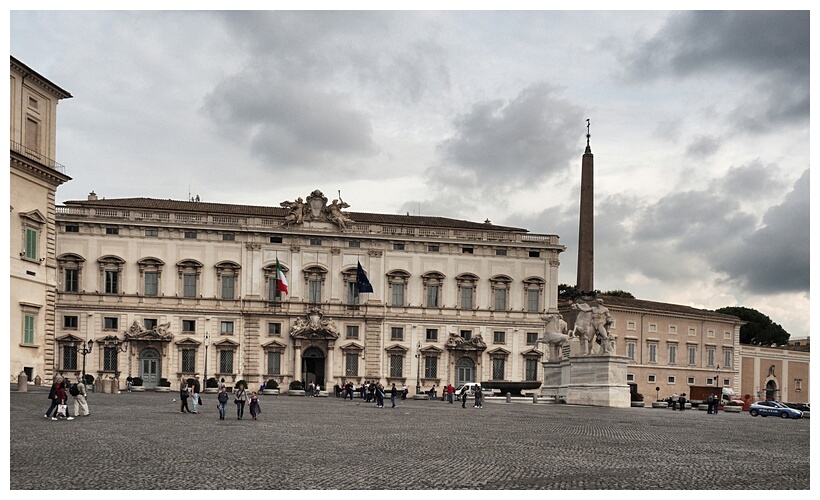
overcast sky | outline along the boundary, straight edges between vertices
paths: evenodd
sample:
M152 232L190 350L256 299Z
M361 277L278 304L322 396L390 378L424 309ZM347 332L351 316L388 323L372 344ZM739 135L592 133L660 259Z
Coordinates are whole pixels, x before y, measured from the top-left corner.
M57 201L85 199L92 189L102 198L148 197L273 206L319 189L332 199L339 190L352 211L434 215L524 227L535 233L557 234L568 250L561 255L560 282L575 285L581 160L589 118L595 165L595 287L601 290L624 289L643 299L710 309L738 305L759 309L797 338L809 335L810 234L809 187L810 138L809 107L810 27L808 11L653 12L649 11L250 12L246 11L11 11L9 53L74 95L58 107L57 157L73 180L57 189Z

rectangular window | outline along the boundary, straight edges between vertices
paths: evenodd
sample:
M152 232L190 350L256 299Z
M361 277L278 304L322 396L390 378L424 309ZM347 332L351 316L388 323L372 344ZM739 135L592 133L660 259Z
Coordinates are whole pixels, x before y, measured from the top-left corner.
M462 253L465 254L472 254L474 253L474 249L471 247L463 247L462 249Z
M675 384L676 378L675 376L667 376L667 383L670 384Z
M715 366L715 348L707 348L707 366Z
M424 377L430 379L438 378L437 373L438 358L434 356L424 356Z
M540 256L540 251L531 250L528 252L528 256L532 258L539 258Z
M732 351L730 350L724 350L723 355L724 353L724 360L723 364L724 368L731 368L732 364Z
M27 117L26 122L26 146L31 152L35 152L39 153L39 143L40 129L39 122L33 119Z
M627 381L630 382L634 381L635 379L635 377L633 373L627 373Z
M627 324L627 330L631 331L635 331L636 329L636 322L634 321L628 321Z
M118 318L116 317L103 317L104 321L103 328L105 330L117 330L118 328Z
M397 250L401 251L405 250L405 245L402 241L402 243L393 243L393 250Z
M184 273L183 276L183 296L187 298L195 298L197 294L197 278L196 274L192 273Z
M697 360L697 347L695 346L690 346L692 345L688 346L688 364L691 365L695 365Z
M495 251L495 255L498 256L506 256L507 254L507 249L505 248L497 248Z
M76 330L78 327L78 316L68 316L68 315L63 317L64 321L63 325L64 329L71 329Z
M227 300L234 300L235 275L221 275L221 293L222 299Z
M223 233L222 236L222 240L225 241L235 241L235 234L233 233Z
M65 226L64 231L67 233L79 233L79 225L71 224Z
M220 373L233 373L233 351L225 350L220 350L219 353L219 367Z
M470 340L472 337L472 330L460 330L460 336L465 340Z
M692 337L696 336L696 329L693 327L689 327L688 330L688 336Z
M652 333L658 332L657 331L657 324L655 323L650 323L648 326L648 331Z
M538 360L529 358L525 362L525 380L532 381L538 380L538 374L537 370L538 366Z
M281 301L282 296L281 291L278 290L277 285L277 279L274 277L270 277L268 280L268 300L272 302L277 302Z
M493 334L493 343L496 344L505 344L505 331L494 331Z
M394 341L399 341L403 340L403 328L401 327L392 327L391 330L391 340Z
M36 316L29 314L24 314L23 335L23 344L35 344L35 332Z
M394 283L391 285L392 295L392 306L403 306L405 302L404 301L404 284Z
M427 307L439 307L439 285L427 285Z
M63 359L62 368L65 370L77 370L77 360L78 350L76 346L66 345L63 348Z
M672 365L676 364L677 349L677 345L675 344L671 344L667 347L669 348L668 357L668 364Z
M430 328L426 329L426 340L432 342L434 342L438 340L438 329L428 329Z
M312 279L308 281L308 298L309 302L313 303L317 303L321 302L321 294L322 284L321 280L316 279Z
M283 237L279 236L270 236L269 241L271 243L283 243Z
M399 378L403 376L403 366L404 356L400 354L392 354L389 359L390 363L390 376L394 378Z
M724 340L731 340L732 338L732 333L729 331L724 331Z
M145 237L158 237L158 229L156 228L147 228L149 229L145 229Z
M195 332L196 328L196 321L194 320L182 320L182 331L187 333L191 333Z
M111 347L105 347L103 350L103 369L106 371L112 371L114 372L118 370L118 349Z
M669 325L668 328L668 333L673 335L677 334L677 327L674 325Z
M105 234L108 235L118 235L119 233L119 228L117 227L106 227L105 230Z
M730 379L726 378L725 377L722 381L722 386L727 387L730 385Z
M538 337L538 333L536 332L527 332L526 335L526 344L529 345L533 345L535 344Z
M309 241L309 245L312 246L321 246L322 244L322 239L318 238L310 238Z
M707 337L710 338L715 338L715 330L711 329L708 329L707 332Z
M233 335L234 331L234 322L232 321L221 321L220 324L220 333L226 335Z
M184 238L187 239L197 239L197 232L195 231L184 231Z
M345 376L354 377L358 376L358 371L359 357L358 353L345 353Z
M158 320L155 318L144 318L143 321L143 325L146 330L151 330L156 328L158 324Z
M64 291L70 293L75 293L79 291L79 270L75 268L71 269L65 269L65 274Z
M146 296L158 296L158 272L154 271L149 272L144 272L144 285L145 289L144 292Z
M527 290L527 312L538 312L540 309L540 290L535 289Z
M195 358L195 349L182 349L182 373L195 373L196 369Z
M648 375L647 380L647 382L652 383L656 382L656 376L654 375Z
M118 284L119 272L116 270L106 270L104 275L105 279L105 294L115 294L119 293L119 288Z
M502 358L492 358L492 380L504 380L505 376L505 360Z
M358 339L359 337L359 326L357 325L347 325L346 328L346 338L351 339Z
M348 243L349 248L360 248L361 246L361 244L359 240L350 240Z
M627 356L628 357L630 361L635 361L636 346L636 342L635 342L629 341L631 342L627 342L626 346Z
M281 336L282 328L282 324L278 322L269 322L268 325L268 336Z
M706 385L714 385L715 383L715 379L711 377L707 377L706 381Z
M281 375L281 352L267 352L267 375Z
M654 344L649 344L648 349L649 347L649 362L652 363L657 363L657 344L652 343Z
M356 282L347 282L347 304L352 305L358 305L360 300L359 295L358 287Z
M441 250L440 249L439 245L428 245L427 250L429 252L437 253Z
M687 380L687 384L690 385L695 385L695 377L688 377Z
M461 308L467 310L473 309L473 286L461 286Z
M506 288L494 288L494 309L499 311L503 311L507 309L506 302L507 304L507 292Z

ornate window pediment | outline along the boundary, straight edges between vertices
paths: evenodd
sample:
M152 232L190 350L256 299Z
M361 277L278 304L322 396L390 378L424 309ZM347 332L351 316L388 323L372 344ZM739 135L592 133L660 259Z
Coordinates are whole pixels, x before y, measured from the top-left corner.
M84 339L83 339L71 334L69 334L64 336L56 338L56 341L60 343L76 344L85 343Z
M343 352L350 353L356 352L358 353L362 352L364 349L364 347L357 343L353 342L350 343L340 347Z
M528 350L521 353L521 356L527 358L540 358L542 357L544 353L538 349L532 348Z
M263 350L266 352L282 352L286 349L286 345L282 343L275 340L269 342L262 345Z
M39 226L47 224L47 220L45 216L37 209L31 211L18 214L25 222L32 223Z
M498 348L491 350L493 351L488 351L488 354L492 357L505 357L509 356L510 352L510 351L500 347L496 347Z
M213 344L216 348L225 349L235 349L239 347L239 343L236 342L229 339L223 339Z
M385 347L385 351L392 354L403 354L409 351L410 350L406 347L398 344L395 344L386 348Z
M194 339L186 337L186 338L181 339L175 343L179 348L190 348L195 349L199 347L202 343Z

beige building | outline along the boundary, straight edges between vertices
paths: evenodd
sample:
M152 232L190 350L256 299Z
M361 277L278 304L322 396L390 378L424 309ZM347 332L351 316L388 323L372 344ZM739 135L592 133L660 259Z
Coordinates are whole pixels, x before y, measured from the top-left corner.
M741 360L740 374L741 382L740 394L744 396L748 394L755 400L772 399L788 402L803 403L810 403L810 355L807 338L801 342L794 342L798 345L789 345L782 347L766 347L746 345L742 345L740 350Z
M140 376L147 387L193 373L257 384L273 378L282 386L294 380L330 385L371 380L423 388L485 380L541 380L543 353L534 341L543 330L540 312L557 309L558 256L564 249L555 235L532 234L524 229L435 217L343 212L348 204L328 199L318 190L278 208L139 198L105 200L94 196L58 207L58 250L59 282L55 371L78 374L83 360L78 358L86 341L94 340L87 371L98 378ZM368 276L374 293L357 293L357 264ZM288 284L288 294L277 291L277 261Z
M632 391L642 394L647 402L665 398L673 394L689 393L689 386L701 386L730 387L736 392L740 390L740 357L739 334L742 321L737 317L686 306L610 296L600 296L612 317L611 334L616 336L615 354L628 357L630 361L627 367L627 382L634 386ZM568 304L561 303L560 309L571 325L571 312Z
M17 381L19 373L25 373L29 378L51 379L54 364L55 302L57 282L55 224L55 193L58 186L71 179L65 173L64 167L56 162L56 127L57 105L60 100L73 96L13 57L10 57L10 300L10 373L12 381Z

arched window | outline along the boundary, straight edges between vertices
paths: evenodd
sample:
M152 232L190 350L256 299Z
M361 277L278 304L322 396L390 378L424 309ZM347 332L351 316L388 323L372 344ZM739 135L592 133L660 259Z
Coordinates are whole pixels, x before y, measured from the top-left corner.
M442 307L442 297L445 275L439 272L432 271L422 275L424 294L425 299L424 303L424 307L432 308L435 307Z
M546 283L545 279L538 277L529 277L523 280L524 286L526 310L528 312L539 312L545 309L543 302L543 293Z
M509 291L512 280L509 276L503 275L497 275L490 278L492 302L492 309L498 311L506 311L510 309L509 298Z
M322 303L324 285L328 271L324 267L317 265L306 267L303 271L306 289L308 293L307 299L309 303Z
M125 261L119 257L111 255L106 255L98 259L100 274L100 288L104 294L117 294L122 293L124 285L121 280Z
M186 259L177 263L179 282L182 297L189 298L194 298L201 296L200 287L200 276L203 265L198 261L191 259Z
M238 285L241 266L235 262L229 261L221 261L215 265L216 270L217 288L219 291L219 297L224 300L233 300L239 297Z
M479 277L471 273L463 273L455 277L456 279L458 290L458 300L459 308L466 310L471 310L476 308L476 288Z
M63 292L68 293L78 293L84 290L81 286L82 272L85 261L84 257L71 253L66 253L57 257L59 273L62 279L61 287Z
M403 307L407 305L407 285L409 281L410 273L404 270L396 269L387 273L388 284L390 291L390 306Z
M279 290L277 282L277 273L276 262L263 266L263 271L265 278L265 295L270 303L282 302L284 293ZM279 261L279 265L286 278L286 280L289 273L289 268Z
M139 271L140 288L145 296L155 296L160 295L161 285L161 276L164 265L163 261L157 258L151 257L140 259L137 263Z

